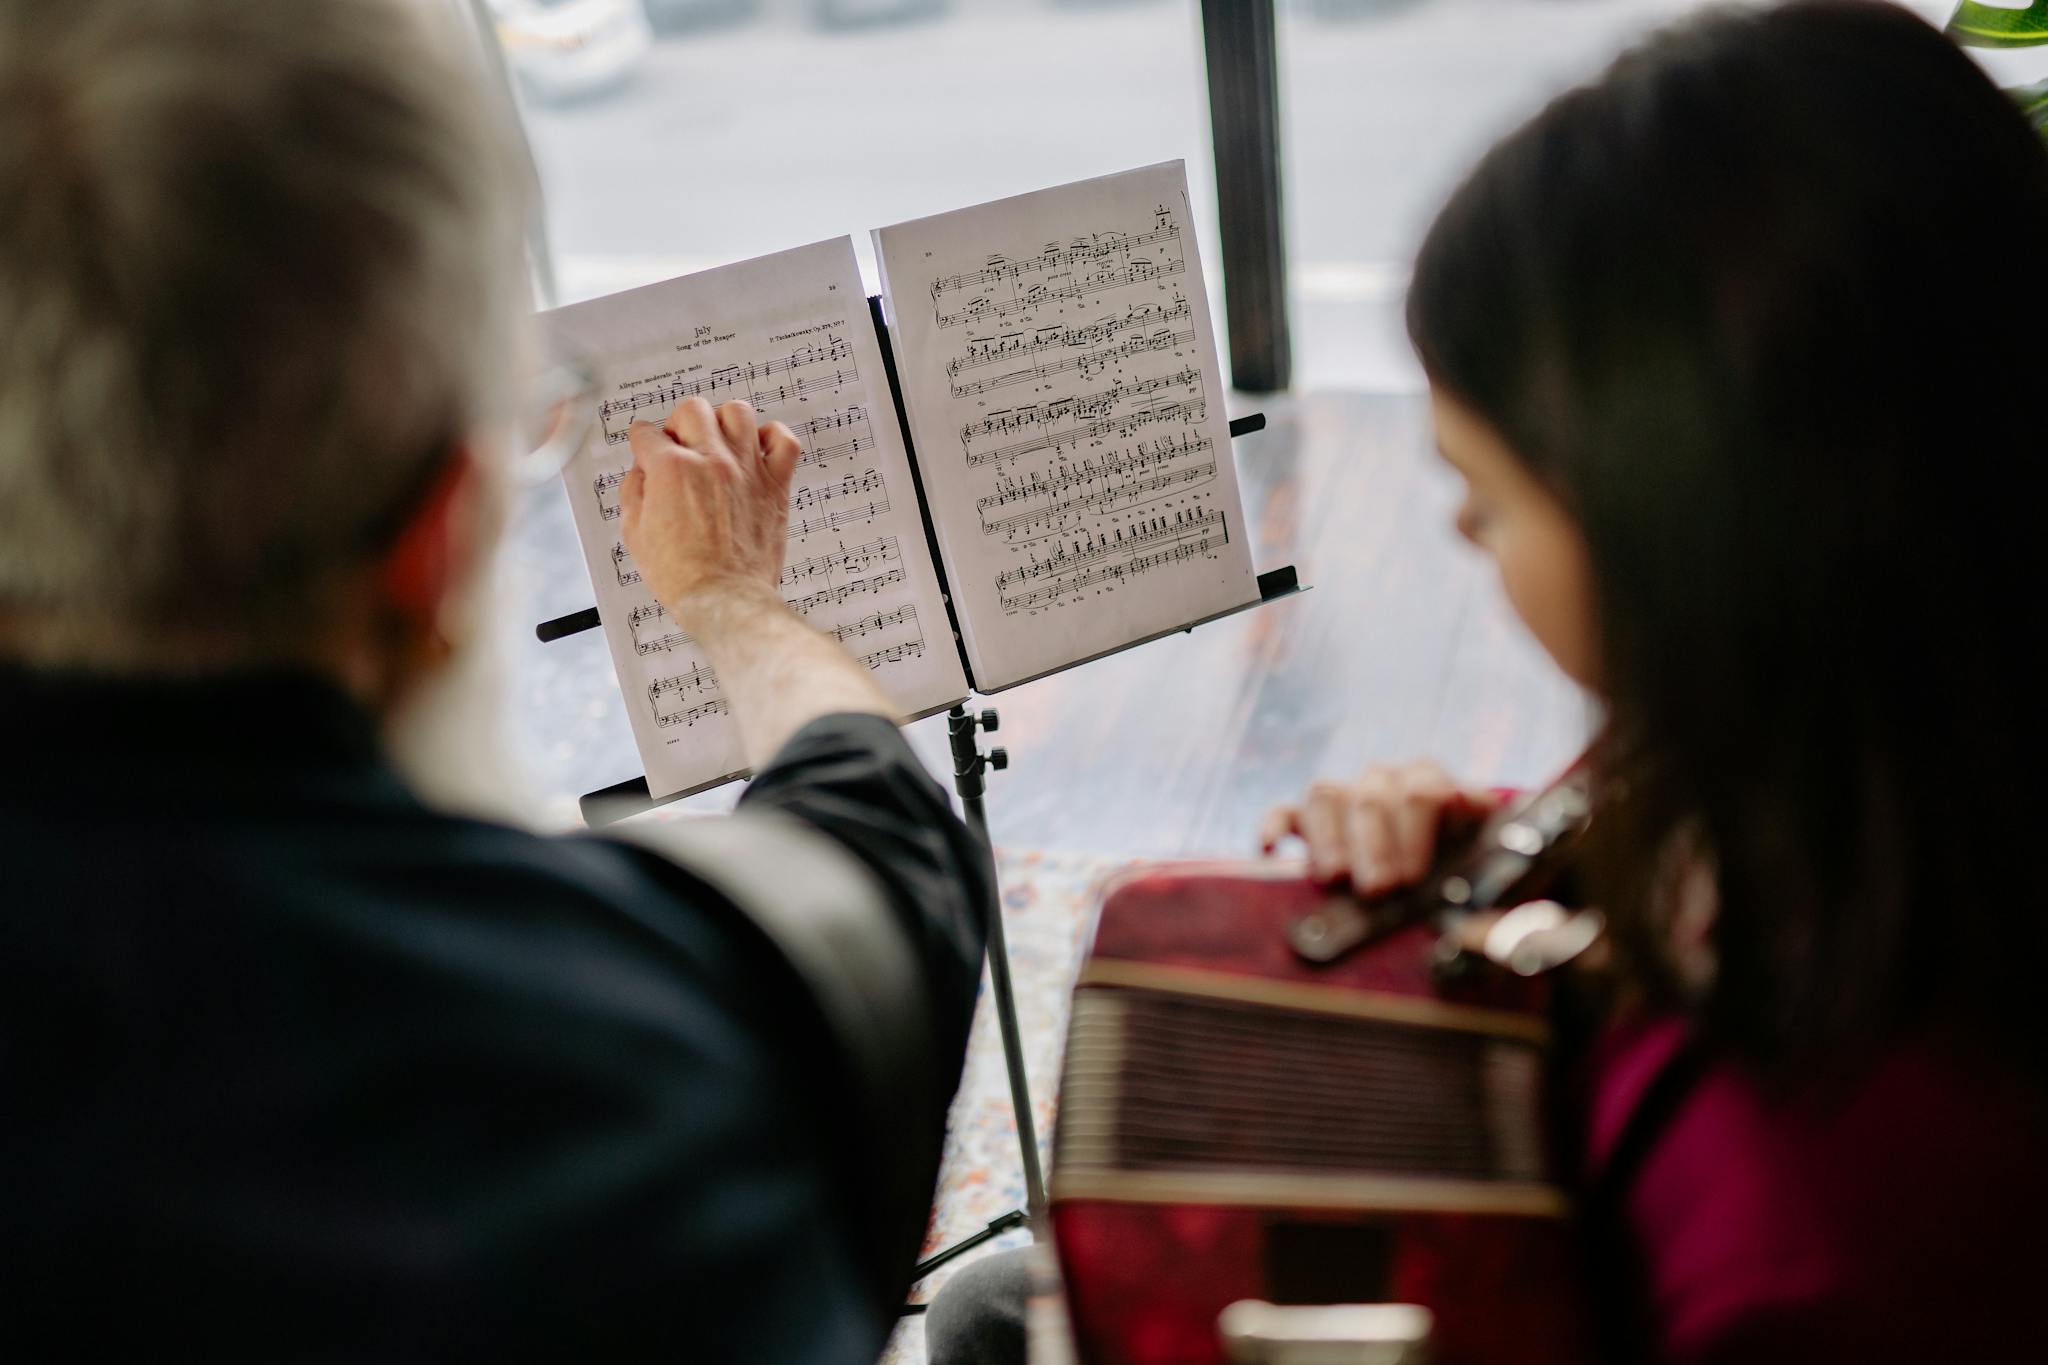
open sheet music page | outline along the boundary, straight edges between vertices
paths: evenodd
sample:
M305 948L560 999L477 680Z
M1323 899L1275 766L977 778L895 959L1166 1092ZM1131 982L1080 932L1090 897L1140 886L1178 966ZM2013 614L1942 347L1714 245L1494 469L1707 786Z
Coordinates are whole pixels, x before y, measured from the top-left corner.
M1171 162L905 223L874 232L887 312L919 466L976 684L984 690L1005 686L1257 600L1215 344L1182 163Z
M700 395L713 404L745 397L766 421L786 422L804 445L795 477L781 595L814 626L841 639L907 715L924 712L965 697L967 687L930 557L916 494L851 240L844 237L562 308L543 317L558 345L591 361L601 379L600 421L564 475L605 632L653 797L695 789L741 773L746 763L725 692L700 651L650 595L621 540L618 483L632 461L626 433L635 418L661 422L682 398Z

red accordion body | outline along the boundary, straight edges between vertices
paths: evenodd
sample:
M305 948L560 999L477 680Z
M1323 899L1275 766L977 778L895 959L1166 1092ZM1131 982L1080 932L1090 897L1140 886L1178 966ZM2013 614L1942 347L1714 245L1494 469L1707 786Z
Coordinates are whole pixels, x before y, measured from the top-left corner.
M1279 1303L1410 1302L1432 1309L1434 1365L1539 1365L1583 1358L1566 1199L1548 1174L1542 1104L1548 1040L1539 984L1488 972L1451 992L1432 973L1433 929L1415 923L1323 966L1303 962L1288 945L1287 927L1317 908L1325 894L1299 877L1250 866L1221 864L1148 869L1121 882L1108 896L1077 990L1065 1064L1051 1217L1081 1356L1095 1365L1203 1365L1224 1360L1216 1316L1233 1301L1257 1298Z

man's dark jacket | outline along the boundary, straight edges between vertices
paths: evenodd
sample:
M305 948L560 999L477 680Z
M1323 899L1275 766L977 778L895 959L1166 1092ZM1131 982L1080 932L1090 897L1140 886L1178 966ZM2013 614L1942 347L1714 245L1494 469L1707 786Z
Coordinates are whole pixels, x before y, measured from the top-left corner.
M0 1336L11 1358L348 1360L501 1359L817 1362L871 1361L893 1317L848 1120L847 1073L794 971L733 907L658 856L591 837L547 838L425 809L384 763L368 716L323 683L286 674L187 684L40 677L0 671L0 923ZM990 894L983 855L893 728L876 717L840 716L807 726L756 779L742 805L778 807L839 841L873 868L918 947L939 1061L917 1111L901 1115L906 1151L932 1154L965 1046Z

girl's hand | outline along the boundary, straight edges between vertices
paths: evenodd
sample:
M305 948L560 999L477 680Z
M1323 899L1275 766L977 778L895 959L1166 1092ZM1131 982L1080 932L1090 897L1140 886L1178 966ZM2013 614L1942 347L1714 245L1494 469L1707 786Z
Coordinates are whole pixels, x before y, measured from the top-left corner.
M1375 765L1353 783L1318 782L1299 803L1277 807L1263 822L1260 838L1264 852L1271 855L1284 837L1295 836L1306 842L1311 876L1325 883L1348 882L1361 897L1379 896L1419 881L1433 864L1442 836L1471 830L1500 805L1500 795L1484 789L1461 787L1435 763L1425 760L1397 766Z

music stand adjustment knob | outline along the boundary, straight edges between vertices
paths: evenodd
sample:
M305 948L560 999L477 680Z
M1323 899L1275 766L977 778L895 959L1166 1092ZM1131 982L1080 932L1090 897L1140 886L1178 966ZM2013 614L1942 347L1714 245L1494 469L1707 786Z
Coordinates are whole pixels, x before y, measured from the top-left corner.
M993 732L999 729L1000 719L998 712L992 708L981 710L978 719L980 729L986 732Z
M1009 765L1009 756L1005 748L998 747L991 750L987 756L988 765L994 770L999 771L1006 769Z

